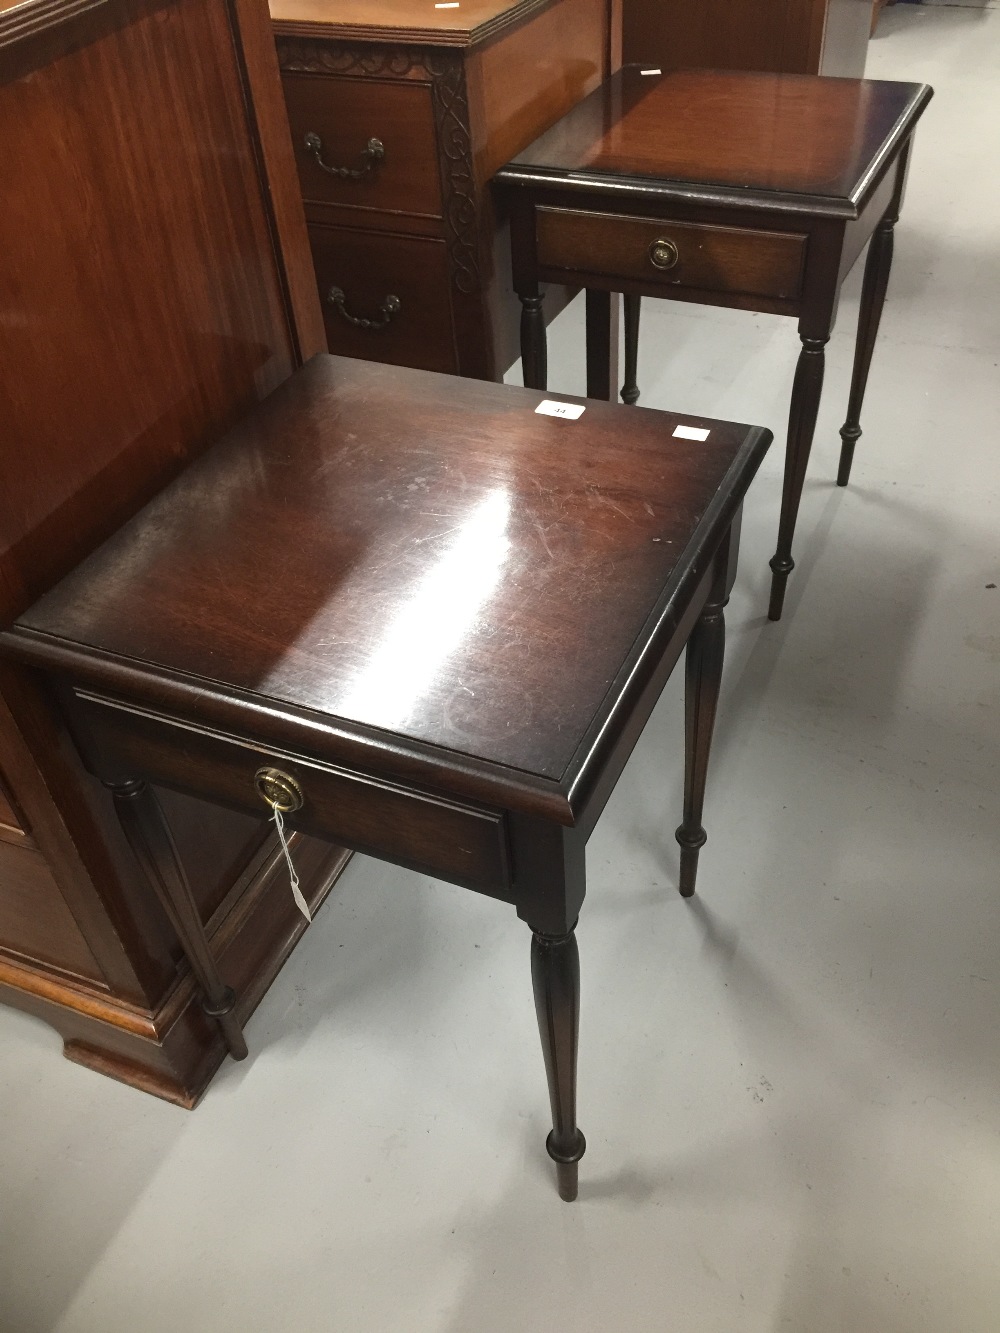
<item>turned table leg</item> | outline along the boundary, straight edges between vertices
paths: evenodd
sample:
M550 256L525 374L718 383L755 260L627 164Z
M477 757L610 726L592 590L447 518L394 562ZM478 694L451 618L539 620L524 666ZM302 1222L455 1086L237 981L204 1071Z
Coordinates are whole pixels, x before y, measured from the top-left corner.
M545 390L547 386L547 349L545 323L542 308L544 298L535 289L534 294L523 295L519 293L522 308L520 328L523 385L527 388Z
M624 340L625 344L624 363L624 382L621 392L622 401L628 405L636 405L640 395L637 380L637 368L641 303L641 296L624 295Z
M781 618L787 578L794 567L791 550L800 501L817 419L824 376L826 336L821 338L802 337L802 348L796 369L791 402L777 545L776 552L769 563L773 575L768 616L774 622Z
M869 243L861 298L854 366L846 421L840 432L842 443L837 479L838 486L846 486L849 481L856 444L861 435L860 419L872 357L886 297L894 250L894 228L900 216L908 169L911 142L907 142L899 156L892 200Z
M674 834L680 847L680 894L686 898L694 895L700 849L708 838L702 823L708 765L721 682L725 644L724 608L728 601L731 580L729 556L731 537L727 535L715 559L712 590L687 643L685 666L685 776L683 821Z
M861 300L855 359L846 421L840 432L842 443L837 479L838 486L846 486L849 481L856 443L862 434L860 419L873 353L887 291L894 249L894 227L898 218L890 214L885 217L871 237L866 264Z
M547 1076L553 1123L553 1128L546 1140L546 1151L556 1164L559 1194L564 1201L575 1201L578 1191L578 1164L586 1149L585 1139L576 1122L576 1089L580 988L579 956L575 932L559 936L550 936L533 932L531 949L531 968L535 1005Z
M154 791L142 780L105 783L112 792L118 817L129 844L176 932L192 971L202 990L202 1004L206 1013L217 1020L229 1052L237 1060L245 1059L248 1052L242 1029L235 1014L235 992L223 982L210 949L204 926L168 825Z

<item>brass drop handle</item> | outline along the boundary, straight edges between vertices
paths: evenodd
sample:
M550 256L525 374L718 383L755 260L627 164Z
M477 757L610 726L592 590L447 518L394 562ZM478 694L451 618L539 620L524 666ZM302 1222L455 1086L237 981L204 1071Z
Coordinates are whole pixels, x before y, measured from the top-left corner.
M256 792L271 809L276 809L284 813L291 813L302 808L305 799L302 788L294 778L274 767L262 767L256 771L253 782Z
M346 308L346 296L340 287L332 286L327 293L326 301L336 309L343 319L353 326L368 331L380 331L387 327L394 317L401 312L401 301L397 296L390 294L385 297L379 306L380 318L374 319L352 315Z
M659 269L664 270L672 269L679 261L679 253L676 245L672 240L660 238L654 241L649 248L649 257L652 264Z
M323 144L319 135L311 131L304 136L304 147L310 152L321 169L329 174L341 179L360 180L372 173L383 163L385 156L384 144L377 138L370 138L361 153L362 165L357 168L330 165L323 160Z

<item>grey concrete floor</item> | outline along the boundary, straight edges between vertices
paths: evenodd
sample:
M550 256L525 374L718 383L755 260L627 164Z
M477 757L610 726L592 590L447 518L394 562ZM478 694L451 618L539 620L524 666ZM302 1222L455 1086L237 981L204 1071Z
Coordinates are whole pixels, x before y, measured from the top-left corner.
M1000 1324L997 1211L1000 1194L1000 895L997 872L1000 615L998 333L1000 16L993 10L902 5L885 11L870 54L870 75L927 80L939 90L920 131L852 488L833 486L861 272L851 277L828 360L827 383L784 622L764 621L782 455L776 445L749 498L741 574L731 607L727 677L712 770L699 899L687 905L675 893L681 731L680 680L672 681L590 845L591 888L579 929L584 984L579 1113L589 1142L578 1205L560 1204L542 1148L548 1113L529 988L527 930L500 904L358 857L249 1025L250 1061L225 1067L198 1111L189 1115L62 1061L54 1033L15 1012L0 1010L0 1328L4 1333L295 1330L490 1333L557 1328L705 1333L992 1333ZM640 370L645 404L783 427L797 342L791 321L647 302ZM574 305L552 330L552 389L581 389L582 313Z

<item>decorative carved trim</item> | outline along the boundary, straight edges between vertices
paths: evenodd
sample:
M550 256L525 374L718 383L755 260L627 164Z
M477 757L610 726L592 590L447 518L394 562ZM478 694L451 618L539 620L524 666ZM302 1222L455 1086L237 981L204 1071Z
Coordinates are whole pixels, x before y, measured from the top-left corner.
M416 79L430 83L435 122L443 200L443 212L453 285L465 296L475 295L481 288L478 236L478 215L464 61L460 53L443 49L400 46L364 46L277 36L279 62L282 73L308 73L374 78Z

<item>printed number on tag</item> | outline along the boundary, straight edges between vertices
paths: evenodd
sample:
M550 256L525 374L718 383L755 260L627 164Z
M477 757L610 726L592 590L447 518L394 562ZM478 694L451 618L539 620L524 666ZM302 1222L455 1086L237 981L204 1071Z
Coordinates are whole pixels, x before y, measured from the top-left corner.
M560 402L552 400L544 400L535 409L535 413L573 420L579 419L586 409L584 405Z

